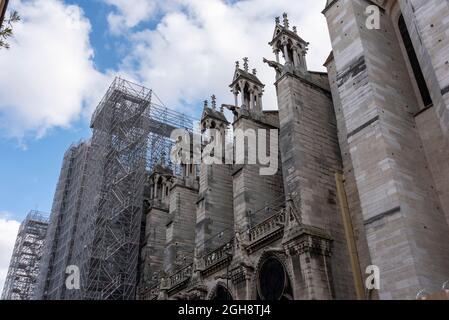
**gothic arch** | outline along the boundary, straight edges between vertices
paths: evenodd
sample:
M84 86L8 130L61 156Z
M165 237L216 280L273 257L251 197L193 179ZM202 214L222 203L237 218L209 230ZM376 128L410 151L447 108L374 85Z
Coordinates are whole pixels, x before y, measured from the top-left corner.
M218 298L221 297L223 293L224 294L229 294L230 299L227 300L236 300L234 299L235 295L232 291L231 286L228 286L225 282L221 281L218 281L214 286L212 290L208 293L207 300L225 300L227 299L222 299ZM224 290L222 291L219 290Z
M415 113L433 104L431 99L429 87L423 75L423 70L417 57L418 53L416 50L416 45L411 38L408 38L408 44L404 42L404 31L407 37L410 37L410 33L407 29L409 27L407 24L398 0L386 0L384 6L386 14L389 17L394 29L396 38L400 47L408 77L413 88L416 99L418 109L414 111ZM401 31L401 18L404 25L405 29Z

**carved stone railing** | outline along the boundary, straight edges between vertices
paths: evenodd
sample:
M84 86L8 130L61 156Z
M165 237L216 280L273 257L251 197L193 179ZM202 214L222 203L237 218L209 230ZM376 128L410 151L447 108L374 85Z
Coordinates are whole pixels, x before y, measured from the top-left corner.
M264 221L252 228L248 232L248 242L252 243L269 235L284 228L286 215L284 208L279 212L278 212Z
M222 268L219 266L225 266L232 258L232 253L234 240L232 239L231 241L220 247L210 252L203 257L203 273L210 273L213 269Z
M158 285L154 287L150 290L150 300L154 300L158 298L160 291L160 286Z
M191 265L186 266L170 276L169 275L167 289L172 289L190 279L192 275L193 271L193 264L189 264Z
M160 283L158 282L155 284L154 284L148 288L144 288L140 290L139 297L140 300L155 300L158 298L160 290Z

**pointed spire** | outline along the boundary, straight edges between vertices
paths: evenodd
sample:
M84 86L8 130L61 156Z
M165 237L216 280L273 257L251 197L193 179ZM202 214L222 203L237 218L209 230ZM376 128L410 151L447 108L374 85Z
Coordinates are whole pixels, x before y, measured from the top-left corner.
M287 13L283 13L283 19L284 27L287 29L289 29L289 22L288 20Z
M243 58L244 64L244 69L247 73L249 69L248 61L249 61L248 57L244 57L246 58Z
M211 97L211 101L212 107L215 111L216 109L216 96L213 94Z
M280 23L280 18L278 15L276 18L275 16L275 21L276 25L279 25Z

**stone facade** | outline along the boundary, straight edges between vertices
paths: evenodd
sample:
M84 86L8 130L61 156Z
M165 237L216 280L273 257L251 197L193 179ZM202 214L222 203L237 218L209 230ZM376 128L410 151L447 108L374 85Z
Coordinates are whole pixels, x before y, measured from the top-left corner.
M333 55L327 62L337 118L337 125L341 130L339 138L347 177L347 193L352 195L357 191L358 199L351 196L350 204L356 227L360 231L358 244L364 266L369 260L380 268L382 282L379 294L381 299L414 298L421 289L437 290L448 277L449 258L447 212L444 190L448 190L447 178L442 182L435 173L444 175L447 158L445 151L437 152L435 148L443 150L447 142L447 96L444 90L447 86L448 64L443 61L448 54L447 27L449 8L447 1L375 1L380 7L380 30L371 30L365 27L367 17L364 10L374 1L357 0L353 1L329 1L324 13L328 21L333 50ZM407 50L404 35L400 29L400 15L405 19L406 29L413 44ZM424 106L422 96L423 85L428 87L433 104ZM417 71L413 68L421 68L426 83L419 86ZM415 50L418 62L415 66L410 58L411 50Z
M275 71L278 111L263 111L263 85L244 59L243 68L237 62L230 88L236 97L234 103L217 109L214 96L211 107L205 105L201 121L201 130L218 129L224 137L232 126L233 132L264 129L278 131L278 139L266 143L276 147L279 168L273 175L261 175L262 162L250 163L248 154L236 154L232 164L195 165L184 163L180 177L160 166L148 178L148 207L144 226L138 298L147 299L414 299L420 290L437 291L449 277L449 93L448 35L449 5L445 0L374 1L362 0L329 0L323 13L328 21L333 52L325 63L328 73L309 71L306 61L308 43L299 36L295 27L290 27L287 15L277 18L271 42L276 60L263 60ZM380 31L366 28L366 8L375 3L380 7ZM376 265L380 272L380 290L365 289L366 267ZM225 107L232 111L234 118L231 125L222 113ZM432 104L424 96L427 88ZM419 71L424 81L419 82Z

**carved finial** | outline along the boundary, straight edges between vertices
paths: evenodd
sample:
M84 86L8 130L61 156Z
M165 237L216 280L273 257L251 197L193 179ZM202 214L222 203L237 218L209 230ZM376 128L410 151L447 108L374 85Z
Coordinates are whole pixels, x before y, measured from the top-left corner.
M257 71L255 67L253 70L252 68L252 74L255 75L257 74Z
M239 69L239 61L236 61L235 63L236 69Z
M211 97L211 101L212 107L215 111L216 107L216 96L213 94Z
M249 61L248 57L244 57L246 58L243 58L244 64L244 69L247 73L249 69L248 61Z
M280 23L280 17L278 16L279 17L275 17L275 21L276 25L279 25Z
M204 106L205 108L208 107L208 100L204 100Z
M283 19L284 27L287 29L289 29L289 22L288 20L287 13L283 13Z
M224 107L223 103L220 107L220 112L223 113L224 113Z
M293 26L293 31L296 35L297 33L297 27L295 26Z

